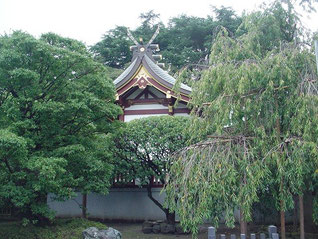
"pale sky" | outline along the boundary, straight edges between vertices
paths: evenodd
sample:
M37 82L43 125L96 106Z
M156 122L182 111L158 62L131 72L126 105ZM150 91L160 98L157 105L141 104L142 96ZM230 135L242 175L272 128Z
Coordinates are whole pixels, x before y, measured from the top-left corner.
M244 10L251 11L261 4L263 0L161 0L84 0L0 0L0 34L12 32L14 30L23 30L37 37L46 32L53 32L65 37L73 38L84 42L89 46L101 40L102 34L118 25L129 26L132 30L140 24L139 15L152 9L161 16L161 20L166 24L169 18L185 14L192 16L205 17L211 14L211 5L218 7L222 5L227 7L231 7L239 13ZM318 31L318 13L311 14L311 20L304 16L303 20L306 26L313 31ZM318 3L315 6L318 11Z

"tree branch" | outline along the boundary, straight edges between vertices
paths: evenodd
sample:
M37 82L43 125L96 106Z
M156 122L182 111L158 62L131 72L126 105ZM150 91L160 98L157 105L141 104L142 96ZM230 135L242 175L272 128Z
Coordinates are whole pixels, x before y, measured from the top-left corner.
M166 212L166 209L162 206L160 202L153 197L152 192L152 188L150 184L147 186L147 190L148 196L151 200L152 201L163 211Z
M8 160L9 159L5 158L4 159L5 164L8 169L8 171L11 173L9 174L13 174L13 170L9 164Z

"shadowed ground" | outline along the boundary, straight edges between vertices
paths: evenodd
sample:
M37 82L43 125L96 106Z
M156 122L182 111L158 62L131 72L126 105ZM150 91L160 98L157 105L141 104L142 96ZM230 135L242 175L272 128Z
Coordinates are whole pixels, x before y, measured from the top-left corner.
M181 235L161 234L145 234L141 231L142 227L142 223L107 223L107 226L118 230L122 233L123 239L170 239L174 238L183 239L190 239L193 237L190 235ZM207 232L203 233L199 234L199 239L207 239Z

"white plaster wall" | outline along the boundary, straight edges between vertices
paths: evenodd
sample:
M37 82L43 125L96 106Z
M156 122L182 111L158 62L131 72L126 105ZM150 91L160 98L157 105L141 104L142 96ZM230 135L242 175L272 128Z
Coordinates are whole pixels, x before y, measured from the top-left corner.
M88 215L90 218L127 220L165 220L165 215L160 208L157 206L148 198L146 189L140 188L126 188L124 189L111 189L108 195L102 195L93 193L88 195L87 200ZM81 217L81 210L79 206L82 201L82 195L78 194L76 198L63 202L56 202L49 198L54 195L49 195L48 202L49 207L55 211L58 217ZM164 194L160 194L160 188L153 188L153 195L158 201L163 202L164 198Z
M188 116L189 118L190 115L186 113L175 113L174 116Z
M58 201L54 201L54 195L49 193L47 201L49 207L56 212L56 216L61 217L80 217L82 212L80 206L80 205L82 202L82 195L79 194L75 197L69 200L62 202Z
M124 122L128 122L135 119L137 119L153 116L162 116L166 114L152 114L146 115L146 114L144 115L125 115L124 120Z
M160 104L137 104L133 105L124 109L128 110L136 110L151 109L168 109L168 107Z

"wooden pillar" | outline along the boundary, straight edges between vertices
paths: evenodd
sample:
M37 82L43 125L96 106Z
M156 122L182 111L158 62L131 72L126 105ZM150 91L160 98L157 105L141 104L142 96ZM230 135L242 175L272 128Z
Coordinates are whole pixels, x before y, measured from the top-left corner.
M173 105L170 105L169 103L168 107L169 111L168 112L169 115L174 115L174 109Z
M122 108L123 114L119 115L119 120L123 122L125 121L125 106L122 105L124 104L120 104L121 108Z
M125 118L124 119L124 114L120 115L119 116L119 120L124 122Z
M168 100L168 113L169 115L173 115L174 113L173 100L171 96L172 96L170 91L167 91L166 96L166 97Z

